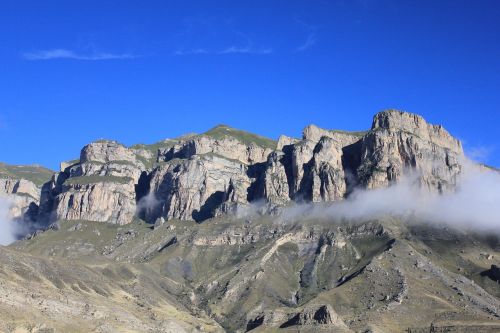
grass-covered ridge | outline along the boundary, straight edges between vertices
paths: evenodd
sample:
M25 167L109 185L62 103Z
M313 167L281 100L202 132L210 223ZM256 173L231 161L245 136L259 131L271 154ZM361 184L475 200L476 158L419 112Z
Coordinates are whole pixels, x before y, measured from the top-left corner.
M68 178L63 184L70 185L74 185L76 184L81 185L85 185L106 182L124 184L126 184L133 180L129 177L108 176L90 175L88 176L83 176Z
M0 162L0 178L17 179L25 179L33 182L38 186L40 186L51 178L54 173L54 171L44 167L37 165L11 165Z
M276 149L277 143L276 141L265 137L248 132L232 128L226 125L219 125L202 134L211 137L215 139L223 139L227 137L232 137L247 145L254 144L264 148Z
M360 137L363 137L369 131L355 131L337 130L329 130L330 133L335 133L349 135Z

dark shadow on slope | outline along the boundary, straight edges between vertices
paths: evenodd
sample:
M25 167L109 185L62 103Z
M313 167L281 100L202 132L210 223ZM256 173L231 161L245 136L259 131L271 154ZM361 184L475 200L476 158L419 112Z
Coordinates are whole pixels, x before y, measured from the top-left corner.
M498 283L500 282L500 267L499 267L496 265L491 265L491 268L480 273L481 276L485 276Z

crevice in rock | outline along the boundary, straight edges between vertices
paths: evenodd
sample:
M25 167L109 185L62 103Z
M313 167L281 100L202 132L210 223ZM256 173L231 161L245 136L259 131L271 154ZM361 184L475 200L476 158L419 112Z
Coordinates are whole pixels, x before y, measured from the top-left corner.
M260 163L256 163L248 167L247 172L247 176L252 179L255 179L247 189L247 202L251 202L262 198L263 191L262 187L264 186L264 176L266 168L266 162L262 162Z
M341 161L345 176L346 188L346 192L345 196L348 197L352 192L355 188L359 186L358 175L358 169L361 165L362 145L362 139L350 145L346 146L342 148L342 154Z

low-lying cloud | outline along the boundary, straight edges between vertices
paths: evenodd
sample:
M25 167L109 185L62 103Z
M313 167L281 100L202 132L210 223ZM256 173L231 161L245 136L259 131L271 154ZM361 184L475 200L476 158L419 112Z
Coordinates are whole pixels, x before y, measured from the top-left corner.
M301 218L329 218L351 220L355 221L393 216L411 220L438 223L469 228L476 230L491 230L500 231L500 173L484 169L470 163L466 163L456 190L452 192L443 194L431 193L417 185L416 177L407 177L400 182L389 187L371 190L357 190L346 200L332 204L300 205L285 209L281 217L283 221L292 221Z

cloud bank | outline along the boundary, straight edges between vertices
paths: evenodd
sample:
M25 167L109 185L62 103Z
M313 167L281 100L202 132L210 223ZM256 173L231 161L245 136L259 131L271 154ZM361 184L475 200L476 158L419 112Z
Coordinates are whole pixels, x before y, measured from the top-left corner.
M389 187L372 190L357 190L346 200L331 204L313 204L298 205L284 210L281 219L285 221L293 221L302 218L327 218L357 221L392 216L415 221L444 224L481 231L500 231L500 173L492 171L467 163L465 167L457 188L454 192L442 194L432 193L416 185L415 178L409 177L398 183Z

